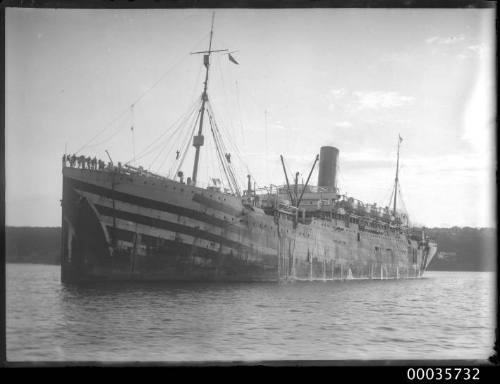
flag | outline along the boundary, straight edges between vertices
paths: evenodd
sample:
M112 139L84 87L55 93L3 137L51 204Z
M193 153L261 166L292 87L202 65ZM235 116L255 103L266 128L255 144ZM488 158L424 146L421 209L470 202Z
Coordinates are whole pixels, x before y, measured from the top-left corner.
M399 142L401 143L403 140L401 136L399 134Z
M239 64L229 52L228 56L229 60L234 63L238 65L239 65Z

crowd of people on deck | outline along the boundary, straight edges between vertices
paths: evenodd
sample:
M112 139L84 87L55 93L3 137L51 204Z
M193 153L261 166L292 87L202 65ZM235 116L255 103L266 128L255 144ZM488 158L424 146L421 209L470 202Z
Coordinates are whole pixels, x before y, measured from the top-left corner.
M96 170L104 170L106 167L106 162L100 159L95 158L97 157L91 158L90 156L86 157L82 155L78 156L75 154L71 155L67 154L64 154L62 160L64 166L74 167L83 169ZM111 169L114 165L110 162L108 162L107 167Z

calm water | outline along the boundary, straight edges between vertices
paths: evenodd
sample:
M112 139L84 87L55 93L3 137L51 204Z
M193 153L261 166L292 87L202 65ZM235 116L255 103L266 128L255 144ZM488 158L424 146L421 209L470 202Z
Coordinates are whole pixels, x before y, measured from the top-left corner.
M272 284L122 285L79 288L62 286L59 267L27 264L7 264L7 357L9 361L30 360L143 361L307 359L486 359L493 353L494 324L495 274L486 272L427 272L425 279L390 281L358 281L317 283Z

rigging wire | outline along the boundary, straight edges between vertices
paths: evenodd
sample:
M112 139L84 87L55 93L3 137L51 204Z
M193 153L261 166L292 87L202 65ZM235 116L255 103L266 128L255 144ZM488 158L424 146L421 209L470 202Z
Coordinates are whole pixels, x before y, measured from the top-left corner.
M216 155L213 150L208 151L210 154L211 163L209 164L215 164L214 167L214 173L217 172L218 178L220 180L220 184L223 192L231 191L231 186L227 184L227 180L224 176L224 170L222 164L219 160L219 157L214 155ZM207 137L209 137L213 149L217 150L216 144L212 129L211 130L212 134L207 136Z
M199 65L196 80L193 85L193 89L191 95L192 95L191 99L194 99L196 94L198 91L199 84L201 83L200 80L202 72L202 67L200 66Z
M213 171L217 175L221 185L223 191L226 191L227 189L231 190L230 185L226 185L225 170L223 167L222 160L217 152L217 145L214 136L213 128L211 126L210 129L211 135L207 135L207 147L212 150L207 150L208 154L210 158L209 164L217 164L212 171L207 165L207 173L209 180L210 184L210 172ZM208 110L207 112L208 117L210 125L210 116ZM218 156L214 159L214 150Z
M195 114L196 110L200 103L199 99L189 108L187 112L166 129L159 137L136 155L135 148L134 124L135 125L134 107L138 103L158 85L176 67L186 59L187 53L170 67L164 74L121 113L79 149L76 153L80 152L85 148L97 146L106 143L122 131L123 127L119 126L117 130L112 132L110 136L98 143L93 143L97 138L101 136L130 110L132 118L132 124L128 125L132 132L132 146L133 158L124 164L134 163L158 150L162 145L163 147L155 157L150 165L149 169L159 160L163 153L167 152L161 164L160 169L171 154L172 148L165 144L173 137L183 132L182 128L193 118L195 119L192 132L187 131L188 135L184 138L183 155L181 160L177 169L179 170L183 164L189 149L190 139L194 134L201 112ZM215 120L213 110L207 102L207 112L210 122L213 140L220 160L218 169L220 177L225 171L229 187L233 193L240 194L239 185L234 173L233 166L226 154L229 154L228 148L232 149L241 162L246 168L247 172L250 173L248 166L243 159L238 147L230 132L222 126L220 129ZM219 66L219 70L225 98L227 104L227 92L223 75ZM241 117L241 109L239 103L239 94L238 96L238 106L240 114L240 125L243 135L243 125ZM227 138L227 144L223 139L221 128ZM201 72L201 68L198 73L198 79ZM221 184L225 179L221 177ZM193 94L197 85L196 83ZM230 124L232 126L232 118ZM213 156L211 152L209 156Z
M243 142L245 141L244 133L244 129L241 110L240 99L239 91L238 86L238 82L239 81L235 80L236 95L236 103L238 108L240 131ZM235 79L234 73L234 69L235 70L233 65L230 65L226 67L230 68L229 69L230 79ZM224 44L226 46L230 46L232 45L228 44L221 39L220 39ZM231 121L231 125L234 126L234 125Z
M248 165L244 159L233 135L224 124L221 126L216 122L220 119L215 119L215 113L212 105L209 100L207 104L207 109L212 116L212 120L214 125L214 129L216 149L223 151L222 156L222 162L226 157L226 153L235 155L238 161L230 163L229 170L230 177L236 185L240 185L236 179L234 169L234 167L238 168L238 174L251 174ZM219 67L219 73L226 103L227 103L227 90L225 84L224 76L220 65ZM229 127L234 127L233 121L231 115L229 116L230 122ZM242 128L241 108L240 108L240 125ZM218 63L220 64L221 60L219 59Z
M185 142L184 148L182 151L183 154L181 160L173 177L177 177L177 175L184 162L184 161L189 149L189 145L191 141L191 137L193 137L196 130L197 123L201 116L201 109L199 114L198 112L198 114L195 123L193 124L193 128L191 132L188 134L187 139Z
M388 204L385 204L386 200L384 201L384 205L390 208L392 204L394 195L394 188L391 188L390 195L388 202Z
M238 172L242 174L245 172L245 168L247 174L251 174L251 173L248 166L245 161L244 161L237 145L231 140L231 136L228 134L226 134L227 140L226 140L232 149L232 152L236 155L237 159L238 159L237 164L244 166L243 172ZM207 104L214 121L216 121L211 103ZM225 144L224 147L225 152L229 153L229 151L227 151ZM218 123L217 126L218 128Z
M166 137L163 141L159 143L158 147L161 147L161 149L153 160L149 165L149 169L151 169L153 165L160 156L166 151L166 157L168 157L173 149L174 145L169 149L168 142L176 136L176 134L181 133L184 127L188 126L189 119L191 119L195 113L197 108L196 103L195 106L190 109L184 116L182 120L179 123L177 128L172 132L170 136ZM176 142L173 139L172 142Z
M143 158L153 152L159 147L163 145L163 141L167 141L168 140L159 141L166 135L170 133L172 134L165 139L170 139L182 126L181 122L197 107L199 100L196 100L183 115L182 115L174 122L161 134L145 148L138 154L136 160L139 160ZM172 133L171 130L176 127L176 128ZM131 161L129 161L125 164L127 164Z
M184 160L189 148L189 144L191 143L191 138L193 135L197 125L199 119L200 113L193 113L190 117L193 121L191 122L187 121L185 125L187 127L193 127L192 131L186 130L187 135L185 135L183 140L178 141L182 143L180 147L181 148L176 150L180 152L178 154L175 159L178 160L181 153L182 153L182 157L179 162L177 170L173 176L174 178L177 177L177 174L184 162ZM171 152L168 152L158 169L159 170L161 169L167 160ZM172 162L172 166L169 169L169 176L172 169L175 165L175 162ZM179 138L180 138L182 131L179 131ZM171 151L174 149L172 147Z
M216 153L221 165L227 180L231 189L231 192L233 192L230 179L227 170L226 165L223 159L223 156L219 147L219 143L217 141L217 137L215 133L214 123L213 118L213 116L207 110L208 114L208 120L210 124L210 130L212 134L212 136L214 140Z
M407 213L407 211L406 206L404 202L402 193L401 188L400 186L398 190L400 198L400 202L402 207L403 212ZM399 183L398 184L399 186Z
M242 142L245 142L245 138L244 131L245 131L243 121L243 115L241 110L240 95L237 79L234 83L236 96L235 100L238 114L239 124L239 133L241 134L241 138ZM245 167L247 173L251 173L248 168L247 164L243 160L240 153L237 145L232 134L230 139L231 143L230 144L234 146L235 152L238 152L239 159ZM233 72L233 65L229 65L229 70L232 79L234 79ZM231 119L231 127L235 126L234 122ZM254 102L255 106L258 104Z
M240 121L243 131L244 131L243 121L241 120L242 112L241 114L240 99L240 87L243 83L243 87L244 91L243 94L247 97L249 101L251 101L256 108L256 109L260 111L266 107L266 106L258 103L257 100L258 98L254 95L253 91L253 87L245 87L244 80L242 83L242 79L240 79L235 81L236 93L236 98L238 105L240 116Z
M171 154L175 147L174 145L168 147L168 143L162 148L157 155L149 165L150 170L156 162L156 161L160 159L161 155L164 154L163 159L156 168L157 172L161 170L166 161L171 157ZM171 135L173 143L178 143L183 131L182 129L177 130L175 135ZM176 160L179 160L179 156L178 154L173 162L172 160L172 166L169 168L168 173L170 175L172 168L175 164ZM188 118L186 123L182 127L190 126ZM180 155L180 151L178 148L177 150ZM192 118L192 116L189 117Z
M241 163L245 168L248 174L249 173L250 173L249 167L243 159L240 151L234 140L227 130L222 127L223 130L226 135L228 144L232 147L233 152L237 155L239 160ZM211 110L212 115L215 116L215 114L213 108L211 104L208 105Z
M381 201L382 205L385 207L390 207L394 191L394 187L393 185L388 188L387 189L384 195L383 194L384 198Z
M118 126L116 131L112 132L110 136L97 143L91 144L93 145L88 145L79 149L75 154L78 154L82 149L86 148L88 149L97 147L108 142L118 134L121 132L124 127L125 126ZM119 119L115 120L118 121L123 117L127 114L122 114ZM130 107L127 107L127 112L130 111Z
M225 85L225 81L223 75L222 67L221 62L221 55L217 56L217 64L219 65L215 66L219 69L219 74L223 91L223 95L224 101L227 106L229 106L228 100L229 98L227 90ZM233 126L231 108L225 108L229 111L228 115L229 121L230 126Z
M75 155L79 153L104 132L124 115L128 112L131 105L135 105L141 100L161 82L168 74L188 57L190 53L186 53L177 61L150 87L131 103L115 118L105 125L103 129L94 136L86 143L75 152ZM200 40L196 42L190 50L191 50L195 47L203 40L209 35L205 34Z
M131 105L132 123L131 128L132 136L132 140L133 158L132 162L135 166L135 138L134 125L135 121L134 116L134 108L135 104L133 104Z
M233 190L231 181L227 170L226 165L223 159L223 154L222 156L221 151L218 144L216 135L215 133L213 119L211 114L209 113L208 115L209 119L210 127L212 135L214 139L216 151L216 153L222 166L225 175L232 193L234 193L234 190Z
M222 68L223 67L222 63L228 61L221 59L226 55L219 55L218 58L218 62L219 72L223 89L224 100L228 106L227 99L235 101L233 98L229 97L228 87L226 85L227 81L224 80L224 74L227 72L229 76L230 83L235 78L234 73L234 65L230 64L224 65L227 71L223 71ZM240 132L244 142L243 126L241 110L239 99L238 86L236 80L236 102L238 109L239 113L240 127ZM229 122L230 127L234 129L235 125L234 121L234 117L232 113L228 114ZM231 47L232 45L226 42L221 38L217 38L223 45L227 47ZM229 49L230 53L236 52L232 49Z
M215 140L217 152L228 177L228 182L232 190L234 189L233 193L235 192L239 197L241 194L240 188L236 178L234 172L232 165L230 161L226 156L228 152L223 139L221 133L215 120L211 113L212 109L210 108L208 109L209 115L209 119L211 126L213 136Z
M222 165L219 161L216 162L219 175L223 189L225 192L227 188L228 189L230 190L230 186L228 185L226 185L223 173L224 173ZM211 137L213 142L215 147L215 142L212 135ZM212 154L212 151L211 152ZM213 156L212 157L213 159Z
M218 161L214 161L213 151L207 151L208 153L209 160L207 163L207 175L210 183L211 180L214 185L214 186L218 186L217 182L218 180L223 189L224 187L224 180L221 174L219 174L220 172L220 167L218 170L215 166L209 167L214 164L221 166L220 165ZM208 138L213 139L211 135L207 135L207 145L208 143ZM216 172L219 171L219 173Z
M225 129L223 125L220 129L224 131L225 135L227 138L228 143L234 143L234 141L230 132ZM212 114L214 117L215 119L215 115L212 106L210 105L211 110ZM220 121L222 119L216 119ZM237 149L236 146L235 149Z

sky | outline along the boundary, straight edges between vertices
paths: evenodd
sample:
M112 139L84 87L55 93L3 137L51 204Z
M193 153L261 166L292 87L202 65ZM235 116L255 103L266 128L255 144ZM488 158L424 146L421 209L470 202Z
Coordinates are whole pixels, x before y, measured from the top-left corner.
M224 52L212 55L208 93L215 117L243 187L249 171L259 187L285 182L279 156L283 154L288 170L305 179L322 145L333 145L340 150L338 187L345 193L366 202L387 206L394 182L398 134L402 136L399 177L404 207L415 225L495 227L495 130L496 112L494 60L495 56L494 11L489 9L282 9L278 10L218 9L215 13L213 49L228 49L239 64L231 63ZM14 226L60 226L61 218L60 202L62 191L61 157L64 152L85 154L107 160L106 149L115 161L127 162L170 177L179 169L189 176L192 170L194 148L186 144L194 125L194 109L201 93L204 74L201 55L189 54L208 48L212 11L198 9L176 10L101 10L25 9L6 8L6 52L6 224ZM204 129L206 145L201 149L200 180L207 182L212 177L221 177L208 124ZM175 154L189 148L180 168ZM317 168L310 181L317 184Z

